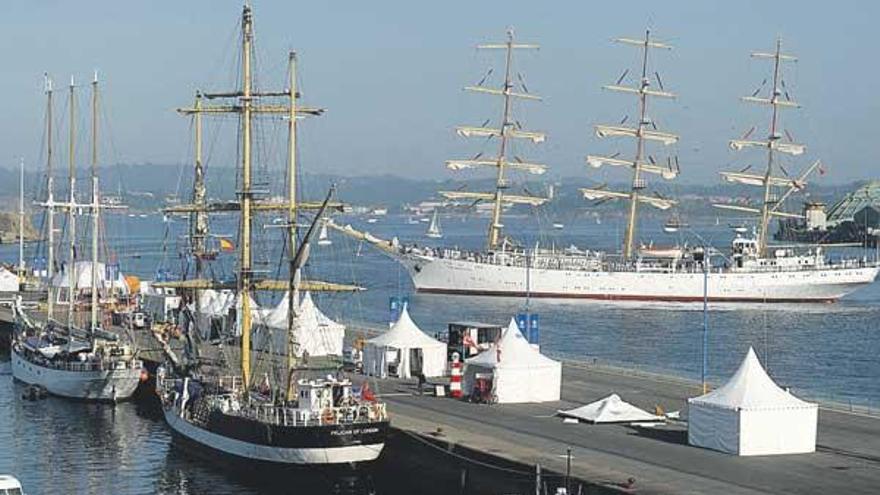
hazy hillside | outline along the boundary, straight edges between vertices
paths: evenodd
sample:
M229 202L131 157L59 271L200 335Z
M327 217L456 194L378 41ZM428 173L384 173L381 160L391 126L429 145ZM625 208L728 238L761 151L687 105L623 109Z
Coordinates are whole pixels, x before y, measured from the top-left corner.
M350 204L387 206L393 210L406 203L415 203L437 197L436 191L464 189L471 190L491 189L492 181L488 179L466 181L409 179L390 175L345 177L320 174L307 174L300 180L301 195L307 198L320 198L331 184L337 184L339 198ZM100 168L100 173L103 195L120 195L125 203L134 209L156 209L163 205L166 198L177 196L184 202L189 198L192 179L192 167L154 164L125 164ZM705 212L707 202L734 199L741 203L757 200L760 194L755 188L719 183L705 185L665 185L657 193L678 198L681 211ZM597 186L582 177L555 179L556 193L554 200L546 207L549 212L562 214L591 208L605 210L619 208L616 203L610 202L597 205L582 198L578 188L586 186ZM234 198L237 184L229 178L237 175L235 169L215 167L206 172L210 198ZM832 203L859 185L855 183L846 185L810 186L808 195L794 195L789 205L789 209L798 209L805 198ZM17 209L18 183L18 169L0 168L0 204L5 211ZM258 169L255 173L255 188L274 194L284 194L286 181L283 172ZM34 199L44 197L45 180L39 173L26 174L26 203L30 206ZM528 184L512 187L515 193L547 194L546 182L535 181ZM66 180L62 174L56 177L56 197L67 197ZM83 175L79 182L79 194L84 198L88 197L87 183ZM609 184L609 188L625 188L625 184Z

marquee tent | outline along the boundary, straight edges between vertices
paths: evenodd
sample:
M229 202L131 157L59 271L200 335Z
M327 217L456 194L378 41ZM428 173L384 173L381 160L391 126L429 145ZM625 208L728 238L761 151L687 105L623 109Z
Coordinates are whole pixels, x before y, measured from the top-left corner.
M124 276L119 270L107 270L105 263L97 262L96 266L97 286L100 294L104 297L111 292L115 295L124 295L129 293L129 288ZM76 261L74 271L74 289L77 296L90 293L92 272L92 261ZM65 264L62 269L52 277L52 286L56 289L58 301L67 303L67 290L57 290L58 289L67 289L70 285L69 264ZM112 279L107 275L113 275Z
M624 423L657 422L664 421L663 417L652 414L624 401L616 394L612 394L607 397L589 404L569 410L559 410L558 415L575 418L593 423Z
M0 267L0 292L19 292L19 280L18 276L6 268L1 266Z
M368 374L385 378L389 373L389 365L394 368L397 378L409 378L415 376L419 370L427 377L436 377L445 375L447 354L445 344L427 335L413 322L408 313L408 309L404 306L399 319L387 332L367 341L364 353L364 370Z
M311 356L342 355L345 330L345 326L329 318L315 304L309 292L306 292L298 305L294 327L298 348L297 355L302 356L305 351ZM261 317L256 320L259 332L254 341L255 348L268 350L270 342L274 345L273 349L280 353L286 353L288 339L286 331L288 327L289 297L287 293L274 308L262 311Z
M463 379L463 392L469 395L473 390L478 373L491 373L493 390L498 403L518 403L556 401L560 399L562 366L560 362L551 359L543 355L527 341L517 327L516 322L512 319L508 328L504 330L498 342L479 354L465 361L465 371Z
M805 453L815 452L818 405L800 400L776 385L761 365L754 351L751 347L744 360L732 378L723 386L705 395L688 399L688 440L691 445L708 448L742 456Z

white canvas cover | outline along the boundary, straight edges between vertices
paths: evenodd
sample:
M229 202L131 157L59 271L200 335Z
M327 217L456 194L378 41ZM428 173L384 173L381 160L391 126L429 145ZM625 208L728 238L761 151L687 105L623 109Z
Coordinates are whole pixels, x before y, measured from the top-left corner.
M732 378L723 386L702 396L688 399L688 439L690 444L742 456L805 453L815 452L818 405L800 400L776 385L761 365L754 351L751 347L744 360Z
M5 267L0 267L0 292L17 292L19 289L19 280L18 276L13 273Z
M296 340L299 345L296 354L301 357L305 351L311 356L342 355L345 330L345 326L327 317L315 304L309 292L307 291L297 306L295 326ZM270 340L273 346L272 350L281 353L286 353L288 339L286 331L288 326L289 298L287 292L280 302L273 308L262 311L260 318L256 321L260 326L254 340L255 348L269 350Z
M663 417L652 414L624 401L616 394L612 394L602 399L580 407L568 410L559 410L558 412L561 416L570 417L594 423L631 423L664 421Z
M123 274L119 270L115 279L111 280L106 277L106 267L104 263L98 262L96 264L97 286L100 291L108 291L112 289L115 293L127 294L129 290ZM75 263L74 275L75 281L74 289L77 291L89 291L91 286L92 268L92 262L88 261L79 261ZM62 269L53 276L52 281L52 286L56 288L66 288L70 286L69 268L69 264L65 264Z
M504 330L498 342L479 354L465 361L466 365L463 380L463 392L469 395L473 389L477 373L492 373L494 392L499 403L516 403L558 401L561 393L562 364L543 355L527 341L517 327L516 322L512 319L507 329Z
M409 315L407 307L405 305L399 318L387 332L367 341L364 353L364 369L367 374L383 377L388 376L388 363L397 362L397 376L401 378L411 378L411 360L413 351L420 350L422 355L422 373L427 377L437 377L445 375L447 355L446 345L424 333L413 321Z

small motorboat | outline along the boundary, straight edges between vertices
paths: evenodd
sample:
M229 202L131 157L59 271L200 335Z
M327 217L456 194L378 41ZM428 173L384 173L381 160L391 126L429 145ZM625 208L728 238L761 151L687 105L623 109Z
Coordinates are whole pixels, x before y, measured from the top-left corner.
M562 223L557 222L552 224L553 228L557 230L560 230L564 229L564 224Z
M9 475L4 475L0 474L0 493L4 494L13 495L24 495L23 489L21 484L18 479L13 476Z

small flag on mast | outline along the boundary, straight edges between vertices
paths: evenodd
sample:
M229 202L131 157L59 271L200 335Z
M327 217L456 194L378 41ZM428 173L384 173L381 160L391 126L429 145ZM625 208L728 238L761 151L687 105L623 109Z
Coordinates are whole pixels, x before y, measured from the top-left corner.
M222 251L226 252L230 252L235 250L235 246L232 241L229 240L224 238L220 238L220 247Z

